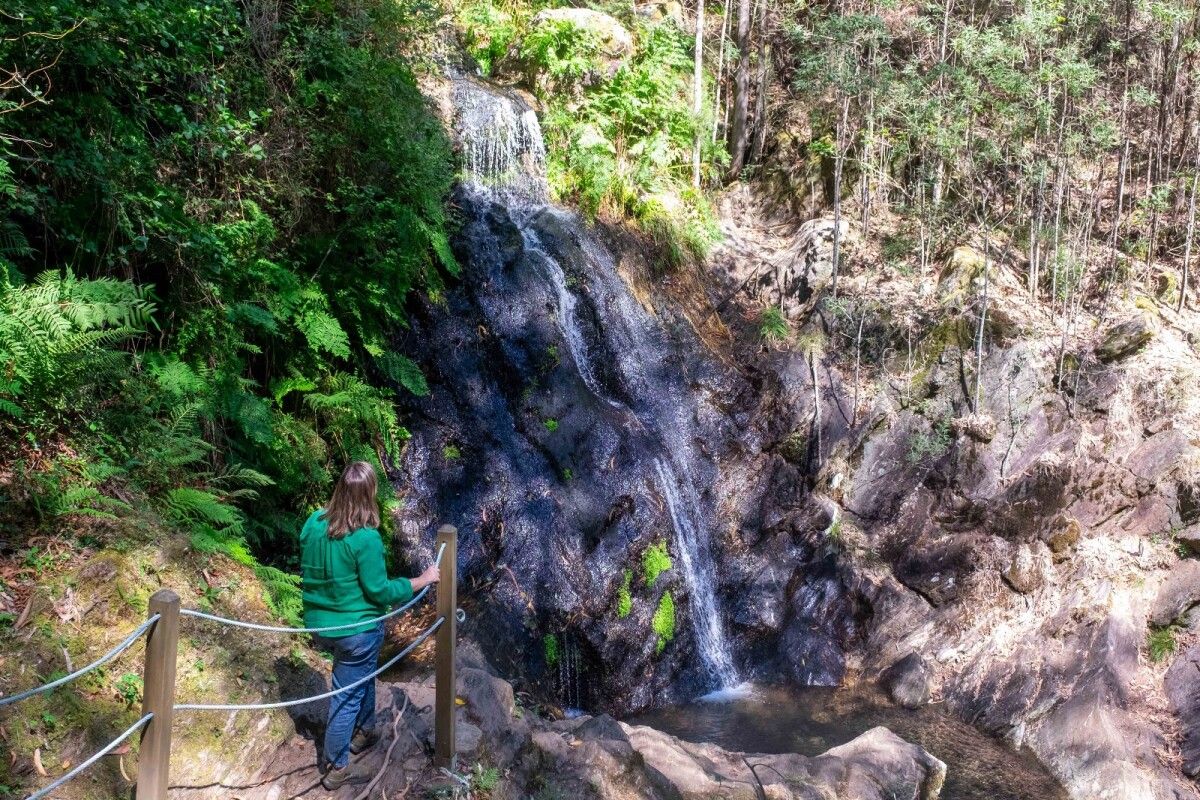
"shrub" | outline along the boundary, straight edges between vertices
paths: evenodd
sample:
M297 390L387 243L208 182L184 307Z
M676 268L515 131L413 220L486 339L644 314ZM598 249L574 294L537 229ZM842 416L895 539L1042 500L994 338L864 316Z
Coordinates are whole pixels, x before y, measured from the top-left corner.
M552 634L545 634L542 639L543 651L544 659L547 666L551 668L555 667L558 663L560 658L560 654L558 638Z
M929 432L921 431L914 433L910 441L910 447L906 458L910 464L918 464L929 458L938 458L944 455L949 450L952 440L949 419L943 419L935 424Z

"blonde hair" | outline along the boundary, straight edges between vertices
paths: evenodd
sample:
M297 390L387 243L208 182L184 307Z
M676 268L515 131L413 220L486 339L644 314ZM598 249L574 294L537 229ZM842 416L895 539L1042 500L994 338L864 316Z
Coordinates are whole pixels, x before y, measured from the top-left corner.
M332 539L340 539L359 528L378 528L380 521L377 499L377 477L372 464L362 461L356 461L348 464L334 488L331 498L321 519L328 522L327 536Z

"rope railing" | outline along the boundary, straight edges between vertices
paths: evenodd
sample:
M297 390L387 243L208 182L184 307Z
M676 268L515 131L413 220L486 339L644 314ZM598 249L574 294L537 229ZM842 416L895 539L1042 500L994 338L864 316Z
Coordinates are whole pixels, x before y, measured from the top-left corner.
M347 630L385 621L399 615L413 607L426 596L430 588L426 586L405 604L381 616L354 623L332 626L310 628L283 626L272 626L223 617L191 609L181 608L179 613L184 616L207 620L230 626L266 632L293 634L317 634L341 630ZM439 549L434 565L440 566L445 547L444 542Z
M73 779L108 754L133 734L145 726L153 717L153 713L147 713L125 731L99 751L67 773L45 787L28 796L25 800L39 800Z
M131 633L119 644L98 659L83 667L65 676L40 686L6 697L0 698L0 707L12 704L51 690L76 679L102 666L115 658L133 645L142 634L152 627L159 617L156 613L149 618Z
M377 677L391 668L414 650L440 628L446 619L440 617L434 624L424 631L411 643L374 672L350 684L325 693L303 698L269 703L249 704L178 704L174 706L174 711L228 711L233 712L277 709L307 704L332 697L351 690Z
M453 526L444 526L438 530L438 550L435 563L440 569L437 619L411 643L368 676L328 692L300 699L258 704L176 704L174 700L178 641L178 617L184 615L247 629L285 633L319 633L356 628L381 622L409 610L428 594L428 585L402 606L382 616L350 624L317 628L298 628L262 625L179 608L179 596L169 590L160 590L150 600L150 616L113 649L85 667L46 684L0 700L0 708L53 689L78 678L117 657L148 631L144 671L143 716L113 741L68 772L24 799L40 800L89 768L139 730L143 731L135 800L167 800L172 718L175 711L225 711L270 710L312 703L347 692L388 671L436 633L435 765L452 767L454 760L455 643L457 626L466 616L457 605L456 569L457 531ZM443 556L449 553L448 563L443 566Z

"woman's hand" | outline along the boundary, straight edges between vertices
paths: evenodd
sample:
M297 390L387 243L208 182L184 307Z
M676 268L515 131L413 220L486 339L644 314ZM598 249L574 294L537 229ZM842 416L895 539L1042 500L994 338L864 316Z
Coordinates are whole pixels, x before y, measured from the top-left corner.
M431 565L418 576L410 580L414 593L419 591L429 585L438 583L440 579L440 571L438 565Z

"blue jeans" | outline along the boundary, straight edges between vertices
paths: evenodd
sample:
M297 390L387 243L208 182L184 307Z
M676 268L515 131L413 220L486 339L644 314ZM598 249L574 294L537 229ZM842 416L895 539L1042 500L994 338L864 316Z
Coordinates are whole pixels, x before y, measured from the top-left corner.
M351 740L356 730L371 730L375 727L376 681L372 679L355 688L331 698L324 744L324 763L335 768L345 767L349 762ZM332 688L337 689L355 682L375 671L384 638L384 626L380 622L374 630L339 638L314 637L316 645L333 653Z

